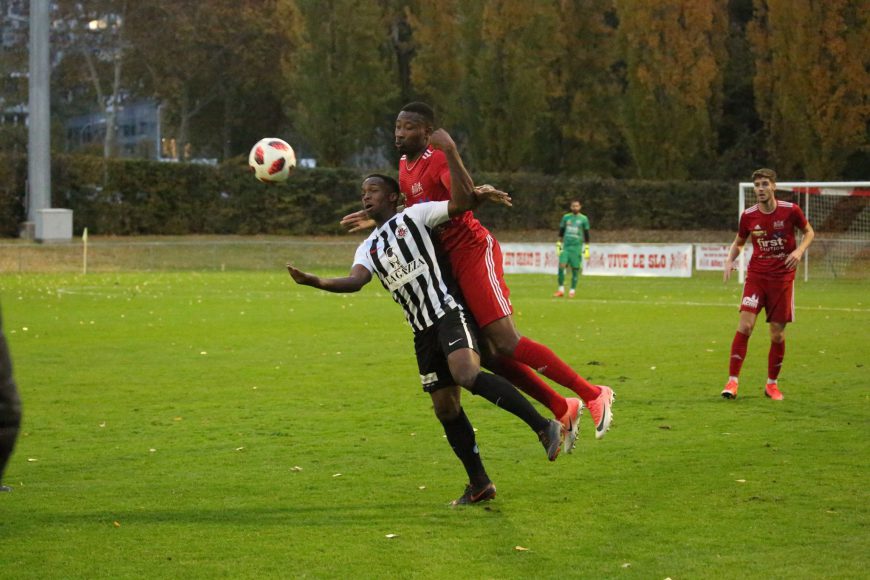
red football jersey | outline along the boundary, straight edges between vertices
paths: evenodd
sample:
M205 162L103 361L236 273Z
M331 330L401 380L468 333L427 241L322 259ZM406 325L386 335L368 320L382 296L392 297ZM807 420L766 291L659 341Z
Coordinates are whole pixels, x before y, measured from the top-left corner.
M776 278L786 281L794 279L796 271L786 268L785 259L797 246L795 234L795 228L803 230L808 223L799 205L778 200L776 209L772 213L764 214L757 204L744 211L740 218L738 234L741 238L752 238L753 252L748 268L748 273L770 278Z
M429 146L416 161L409 163L405 154L399 161L399 180L400 188L405 197L405 205L409 207L417 203L450 200L451 179L448 164L444 153ZM474 216L471 210L453 218L440 229L439 235L443 248L448 252L462 244L484 243L489 232Z

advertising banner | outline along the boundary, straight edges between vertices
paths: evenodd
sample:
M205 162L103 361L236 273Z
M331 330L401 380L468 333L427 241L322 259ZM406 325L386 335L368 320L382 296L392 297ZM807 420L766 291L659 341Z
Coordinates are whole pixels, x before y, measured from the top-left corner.
M590 258L583 261L583 275L627 276L692 277L692 244L599 244L591 243L590 248ZM535 243L524 244L514 243L502 243L504 272L509 274L518 273L533 273L556 274L558 266L555 244Z
M708 271L713 270L720 271L724 268L724 264L731 244L694 244L695 260L695 269L699 271ZM752 253L752 247L751 243L747 243L744 247L745 260L748 261Z
M692 277L692 244L590 244L590 256L584 265L583 275L624 276L659 277Z
M558 267L558 257L556 253L556 246L555 242L551 244L537 243L507 243L501 244L503 256L503 265L505 273L537 273L556 274Z

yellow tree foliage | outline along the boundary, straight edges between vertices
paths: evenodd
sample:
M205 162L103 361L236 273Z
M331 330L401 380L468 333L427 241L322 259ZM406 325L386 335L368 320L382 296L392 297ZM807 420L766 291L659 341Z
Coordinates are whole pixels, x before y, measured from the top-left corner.
M768 148L779 173L792 179L836 179L851 154L862 148L867 149L867 126L870 119L870 45L867 28L870 4L865 0L755 0L755 19L748 32L755 57L756 74L754 80L756 107L767 131Z
M685 178L713 159L717 137L716 126L721 113L723 68L726 58L727 0L618 0L617 5L619 21L619 34L626 66L626 91L623 101L623 132L641 178Z

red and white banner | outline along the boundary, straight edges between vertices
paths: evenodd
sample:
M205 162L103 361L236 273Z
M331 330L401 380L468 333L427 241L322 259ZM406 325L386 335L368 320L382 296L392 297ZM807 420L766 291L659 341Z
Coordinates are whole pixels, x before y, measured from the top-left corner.
M551 244L535 243L524 244L516 243L507 243L501 244L503 256L503 265L505 273L539 273L556 274L558 270L558 257L556 253L556 246L555 242Z
M583 275L625 276L692 277L692 244L589 244L590 258L583 261ZM555 244L527 244L505 243L501 245L503 256L504 273L533 273L556 274L558 266Z
M692 277L692 244L590 244L590 256L584 265L583 275L624 276L665 277Z

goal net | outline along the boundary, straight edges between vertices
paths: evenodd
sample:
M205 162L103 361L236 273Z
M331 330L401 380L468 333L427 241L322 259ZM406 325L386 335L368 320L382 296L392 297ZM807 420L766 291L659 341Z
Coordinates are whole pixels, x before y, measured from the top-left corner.
M801 272L805 281L811 278L870 278L870 181L856 182L791 182L777 183L776 199L798 203L815 231L815 239L802 259ZM739 187L739 214L756 203L752 182L740 182ZM744 259L745 249L740 259L740 281L745 280L745 269L748 261Z

